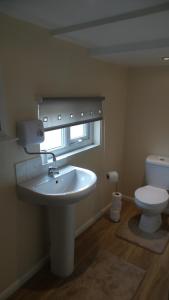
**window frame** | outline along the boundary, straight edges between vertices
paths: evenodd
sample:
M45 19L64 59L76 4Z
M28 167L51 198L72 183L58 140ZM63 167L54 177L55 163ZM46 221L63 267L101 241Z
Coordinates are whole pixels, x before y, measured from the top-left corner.
M57 148L41 149L43 151L47 151L52 152L54 153L56 157L62 155L67 154L73 151L82 149L86 147L94 144L94 122L89 122L87 123L80 123L79 125L81 124L86 126L86 135L83 137L75 139L70 140L70 127L65 127L61 128L62 132L62 134L63 146ZM47 161L49 161L51 157L50 158L50 154L47 158ZM45 130L47 131L51 131L56 129L52 129L50 130ZM77 125L73 125L71 126L75 126ZM80 139L81 141L78 140Z

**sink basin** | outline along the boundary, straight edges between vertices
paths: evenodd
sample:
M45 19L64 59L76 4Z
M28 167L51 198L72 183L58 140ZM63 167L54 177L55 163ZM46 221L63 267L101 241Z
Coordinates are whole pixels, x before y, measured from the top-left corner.
M59 174L54 177L50 177L46 175L39 176L29 181L18 184L18 193L22 196L26 196L26 200L31 202L35 204L46 205L51 205L55 206L59 205L67 205L75 203L90 194L91 191L95 188L97 179L95 173L89 170L73 166L68 166L59 170Z
M75 204L92 192L96 185L97 177L93 171L73 166L67 166L60 169L59 174L54 177L50 177L46 175L42 175L26 182L20 183L17 186L17 191L20 198L33 204L46 205L48 210L50 238L51 246L50 245L51 270L54 274L60 277L66 277L72 274L74 267L75 225Z

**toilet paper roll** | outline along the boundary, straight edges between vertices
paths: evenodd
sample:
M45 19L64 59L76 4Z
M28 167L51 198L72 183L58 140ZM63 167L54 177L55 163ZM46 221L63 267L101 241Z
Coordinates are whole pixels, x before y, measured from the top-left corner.
M109 171L106 175L107 179L111 182L114 183L118 183L119 181L119 173L116 171Z
M120 214L122 206L122 194L118 192L113 192L112 195L112 203L110 211L110 217L112 221L116 222L120 221Z
M112 195L112 204L111 208L116 211L117 210L121 211L122 205L122 194L118 192L113 192Z
M111 209L110 212L110 217L113 222L119 222L120 220L120 211L118 211Z

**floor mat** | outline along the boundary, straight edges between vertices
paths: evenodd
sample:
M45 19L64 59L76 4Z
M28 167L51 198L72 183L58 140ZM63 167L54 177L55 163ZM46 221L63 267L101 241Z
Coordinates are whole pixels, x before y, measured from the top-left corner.
M146 272L142 269L124 261L124 260L113 255L108 251L103 250L99 252L94 258L85 270L79 274L75 275L71 278L65 283L58 288L57 293L55 290L55 299L70 300L97 300L108 300L112 299L117 300L131 300L135 294Z
M117 236L135 244L159 254L163 253L169 241L169 227L167 219L169 218L164 218L163 220L163 224L159 230L157 232L153 233L146 233L140 230L138 226L140 215L134 215L129 219L122 223L118 230L116 234Z

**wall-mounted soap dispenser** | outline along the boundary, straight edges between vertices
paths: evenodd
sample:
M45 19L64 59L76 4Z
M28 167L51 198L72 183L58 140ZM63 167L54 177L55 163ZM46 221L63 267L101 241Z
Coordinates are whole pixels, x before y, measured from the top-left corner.
M53 161L56 161L56 157L55 157L54 153L50 152L38 151L40 152L32 152L28 151L27 146L35 144L39 144L43 142L44 140L44 130L43 123L41 120L35 119L36 120L32 120L18 121L16 125L16 132L18 140L18 144L20 144L24 149L27 154L43 154L48 155L48 154L52 155L53 159Z
M16 132L17 130L17 137L19 138L18 143L24 147L29 145L32 144L39 144L43 142L44 140L44 131L43 122L40 120L36 120L37 119L33 120L21 121L17 122Z

